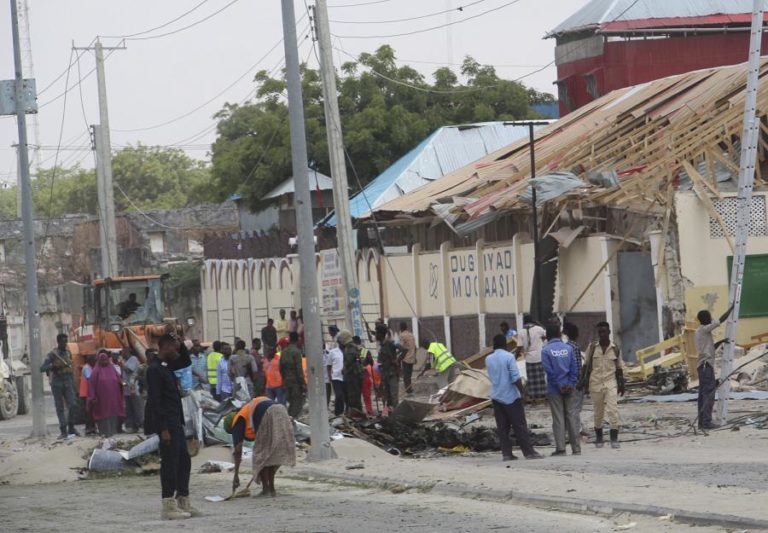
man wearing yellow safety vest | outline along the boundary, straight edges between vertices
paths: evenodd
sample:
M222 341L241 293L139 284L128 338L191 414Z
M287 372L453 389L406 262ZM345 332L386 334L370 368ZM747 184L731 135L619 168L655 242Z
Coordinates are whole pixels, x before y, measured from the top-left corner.
M211 393L218 401L217 386L218 382L217 373L217 369L219 362L223 356L221 352L222 345L221 341L213 341L212 350L207 357L207 375Z
M427 368L434 368L438 373L438 386L441 390L453 381L457 361L445 345L438 342L431 342L425 339L421 339L420 346L429 352L431 356L431 364L428 360L418 377L420 377L426 372Z

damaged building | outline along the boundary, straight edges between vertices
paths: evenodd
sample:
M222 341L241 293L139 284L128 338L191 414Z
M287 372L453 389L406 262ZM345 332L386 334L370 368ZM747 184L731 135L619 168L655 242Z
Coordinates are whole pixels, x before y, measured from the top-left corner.
M35 220L35 235L38 248L38 270L41 335L44 347L54 343L56 334L68 331L80 323L83 303L83 285L98 276L101 263L98 219L92 215L76 214L57 218ZM203 256L203 242L209 232L236 232L239 227L238 213L233 201L171 210L124 213L116 217L120 275L137 275L156 272L173 264L201 260ZM20 357L26 352L27 338L25 331L26 306L24 256L21 219L0 220L0 306L8 321L10 346L14 357ZM200 316L200 294L183 294L177 303L179 316Z
M359 217L358 228L381 241L357 254L364 317L371 323L380 315L392 321L407 319L418 334L444 342L461 358L485 345L503 319L519 326L522 313L533 310L538 316L563 315L580 325L588 342L595 322L607 319L630 361L638 349L678 333L704 307L719 313L727 308L729 267L736 219L736 188L746 80L746 64L690 72L614 91L535 133L536 178L531 180L531 155L528 140L520 140ZM265 316L275 316L279 308L298 308L297 262L291 258L206 262L202 270L206 338L235 334L244 337L260 329ZM768 262L768 229L766 221L766 118L761 116L761 138L738 342L748 344L752 337L768 330L768 315L764 295ZM332 293L334 271L326 272L326 250L317 258L324 318L331 321L326 309L343 307L343 295ZM532 187L536 187L540 240L539 263L541 298L534 298L534 261ZM762 83L758 99L758 109L768 109L768 88ZM378 250L392 246L407 247L405 253L381 255ZM761 76L765 76L767 61L762 61Z

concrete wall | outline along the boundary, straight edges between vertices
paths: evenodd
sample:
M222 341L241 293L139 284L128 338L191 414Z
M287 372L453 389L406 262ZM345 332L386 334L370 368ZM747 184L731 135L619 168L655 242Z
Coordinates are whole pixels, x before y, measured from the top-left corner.
M487 244L480 241L472 248L453 249L445 242L439 251L421 252L416 245L411 253L382 256L377 252L367 249L358 252L357 265L363 315L370 325L380 316L391 322L408 321L417 335L437 339L449 345L458 357L467 357L488 344L503 319L515 327L529 308L533 275L533 246L523 234L510 242ZM268 317L276 318L280 309L298 309L300 305L298 261L292 256L279 259L209 260L204 263L202 274L204 333L206 339L258 336ZM613 244L610 238L600 235L578 240L562 253L560 264L564 275L559 286L562 301L555 307L557 312L566 312L602 265ZM616 296L610 285L616 271L602 272L584 300L577 305L572 313L574 317L602 318ZM317 272L324 326L344 321L343 310L331 312L334 292L322 294L323 288L333 284L335 279L323 271L328 255L336 252L327 250L318 255Z
M733 254L725 237L713 236L720 233L719 224L711 218L701 201L692 192L680 192L675 196L678 223L680 266L683 278L686 282L685 294L686 318L689 322L696 322L695 314L702 309L710 309L715 316L725 311L728 305L729 281L727 267L727 258ZM768 235L765 230L767 223L764 207L768 201L767 193L755 193L752 214L752 229L747 246L747 255L768 253ZM746 318L740 319L737 337L738 343L750 343L753 335L768 332L768 316L766 317ZM718 212L729 227L734 227L732 205L727 205L714 199ZM734 194L723 194L724 199L734 198ZM724 334L724 326L719 333ZM733 200L725 200L727 204Z

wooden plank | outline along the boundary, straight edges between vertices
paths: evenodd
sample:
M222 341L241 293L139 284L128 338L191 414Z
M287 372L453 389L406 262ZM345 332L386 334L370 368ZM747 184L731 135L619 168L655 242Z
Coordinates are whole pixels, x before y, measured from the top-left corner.
M724 236L733 254L735 254L735 250L734 245L726 224L714 206L709 198L695 182L693 188L696 195L705 207L711 217L715 219L722 229Z

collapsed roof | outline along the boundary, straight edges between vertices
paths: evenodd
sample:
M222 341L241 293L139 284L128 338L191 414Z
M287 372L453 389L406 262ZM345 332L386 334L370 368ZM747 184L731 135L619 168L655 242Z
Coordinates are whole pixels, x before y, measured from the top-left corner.
M715 212L710 197L720 195L718 184L738 176L747 70L746 63L687 73L612 92L535 133L535 151L539 201L555 207L569 203L584 207L611 206L661 214L671 208L674 190L691 187L711 213ZM525 139L516 142L450 174L374 210L376 219L398 225L439 216L445 220L464 222L492 217L486 215L530 209L531 171L529 142ZM762 138L768 133L763 110L768 109L768 84L762 82L758 92ZM759 162L765 161L766 142L759 142ZM759 77L764 78L768 69L768 59L762 59ZM761 165L757 165L756 186L764 185Z

